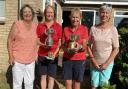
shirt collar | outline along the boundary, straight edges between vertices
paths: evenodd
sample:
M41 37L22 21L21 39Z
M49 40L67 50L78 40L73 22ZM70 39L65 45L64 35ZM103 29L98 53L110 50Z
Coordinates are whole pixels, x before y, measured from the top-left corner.
M72 33L76 33L77 29L78 31L80 27L80 23L75 31L72 31L72 27L70 26L69 25L69 29Z
M56 26L57 23L54 19L54 21L50 28ZM44 21L43 25L46 27L47 27L46 23Z

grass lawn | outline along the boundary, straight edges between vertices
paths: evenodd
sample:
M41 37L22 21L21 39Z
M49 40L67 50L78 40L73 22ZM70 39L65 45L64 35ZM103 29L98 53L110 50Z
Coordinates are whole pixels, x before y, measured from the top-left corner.
M1 73L0 76L0 89L10 89L9 84L7 82L5 74L6 75L5 73Z

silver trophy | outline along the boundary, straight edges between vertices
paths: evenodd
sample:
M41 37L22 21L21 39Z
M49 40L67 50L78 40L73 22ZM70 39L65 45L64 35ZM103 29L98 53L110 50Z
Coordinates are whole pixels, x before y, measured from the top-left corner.
M45 45L50 46L52 46L54 42L52 36L52 35L54 32L54 30L50 28L49 28L45 30L45 34L46 32L47 37L45 41Z
M50 48L52 46L54 42L52 36L52 35L54 32L55 31L51 28L49 28L45 30L45 35L46 33L47 37L45 41L45 45L49 46ZM47 59L52 60L54 60L53 52L49 51L47 57Z

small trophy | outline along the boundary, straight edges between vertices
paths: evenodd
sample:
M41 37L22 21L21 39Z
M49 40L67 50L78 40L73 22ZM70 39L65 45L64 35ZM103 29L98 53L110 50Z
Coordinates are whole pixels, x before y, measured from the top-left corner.
M48 52L48 56L50 60L54 60L53 52Z
M69 48L71 49L75 49L77 46L76 42L79 38L79 35L73 34L71 35L70 36Z
M54 30L50 28L49 28L45 30L45 32L47 36L47 37L45 41L45 45L50 46L54 45L53 44L53 40L52 35L54 32Z

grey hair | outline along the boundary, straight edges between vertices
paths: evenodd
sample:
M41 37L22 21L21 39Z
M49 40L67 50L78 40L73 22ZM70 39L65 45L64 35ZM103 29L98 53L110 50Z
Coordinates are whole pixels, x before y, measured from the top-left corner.
M106 10L110 12L111 14L112 10L112 5L110 4L103 3L100 8L99 10L101 13L102 10Z

